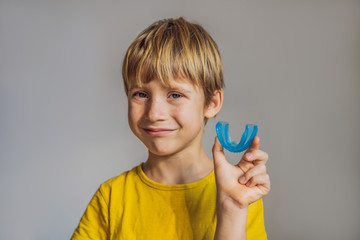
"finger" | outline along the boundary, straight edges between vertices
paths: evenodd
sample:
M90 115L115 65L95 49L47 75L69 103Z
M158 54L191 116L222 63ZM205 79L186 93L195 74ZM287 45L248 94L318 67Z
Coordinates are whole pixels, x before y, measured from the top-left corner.
M246 172L239 178L239 182L242 184L247 184L250 179L255 176L258 175L266 174L266 165L264 164L260 164L262 165L258 165L250 169Z
M242 156L242 158L237 165L243 172L247 172L250 169L257 165L264 164L268 161L268 154L265 152L261 150L255 150L251 152L248 152Z
M267 189L270 189L270 178L268 174L263 174L254 176L247 182L246 186L250 188L253 187L261 185L263 187Z
M259 149L260 145L260 140L259 136L255 136L253 139L253 140L250 146L247 151L249 151Z
M255 159L256 158L252 159L254 155L253 156L252 152L259 149L260 143L260 138L257 136L255 136L249 148L246 150L241 159L237 165L243 172L249 171L248 170L253 167L255 162L251 162L255 160Z
M255 165L255 161L257 164L261 163L265 164L267 162L268 158L268 154L265 152L261 150L258 149L256 150L249 151L243 155L242 160L244 160L248 162L254 163Z
M222 165L226 160L224 152L224 148L223 147L220 143L217 137L215 137L215 141L212 150L214 162L214 165L217 166Z

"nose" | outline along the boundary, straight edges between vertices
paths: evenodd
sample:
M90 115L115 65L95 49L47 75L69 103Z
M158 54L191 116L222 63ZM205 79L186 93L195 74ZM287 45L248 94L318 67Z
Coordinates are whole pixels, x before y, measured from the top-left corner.
M167 109L166 103L162 100L158 98L152 98L149 102L148 100L146 115L147 120L148 120L151 122L162 121L166 119L166 115Z

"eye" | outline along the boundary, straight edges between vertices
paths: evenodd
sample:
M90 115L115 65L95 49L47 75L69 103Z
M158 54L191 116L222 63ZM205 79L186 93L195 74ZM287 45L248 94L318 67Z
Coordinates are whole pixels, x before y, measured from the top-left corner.
M149 96L144 92L135 92L133 95L133 97L146 98Z
M182 97L182 95L178 93L172 93L171 92L170 97L175 99L178 98Z

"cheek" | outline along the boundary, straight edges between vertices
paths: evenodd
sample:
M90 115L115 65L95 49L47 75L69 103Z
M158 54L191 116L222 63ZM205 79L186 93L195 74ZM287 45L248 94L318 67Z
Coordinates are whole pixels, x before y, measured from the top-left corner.
M141 117L141 111L137 108L133 106L130 103L128 106L128 121L131 128L133 130L134 127L140 119Z
M203 122L204 118L203 109L198 107L194 107L194 105L190 106L186 106L181 108L181 110L176 108L175 113L179 121L185 124L189 125L189 124L194 126L195 127L196 127Z

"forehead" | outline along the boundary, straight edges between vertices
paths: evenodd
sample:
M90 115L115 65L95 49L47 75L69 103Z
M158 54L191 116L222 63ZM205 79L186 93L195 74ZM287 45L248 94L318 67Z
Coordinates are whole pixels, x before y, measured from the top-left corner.
M131 91L132 89L139 88L146 88L155 86L161 87L165 89L176 89L185 91L190 92L202 92L200 87L197 85L192 81L186 78L171 78L166 81L162 81L158 79L154 79L146 82L135 82L131 85L129 90Z

